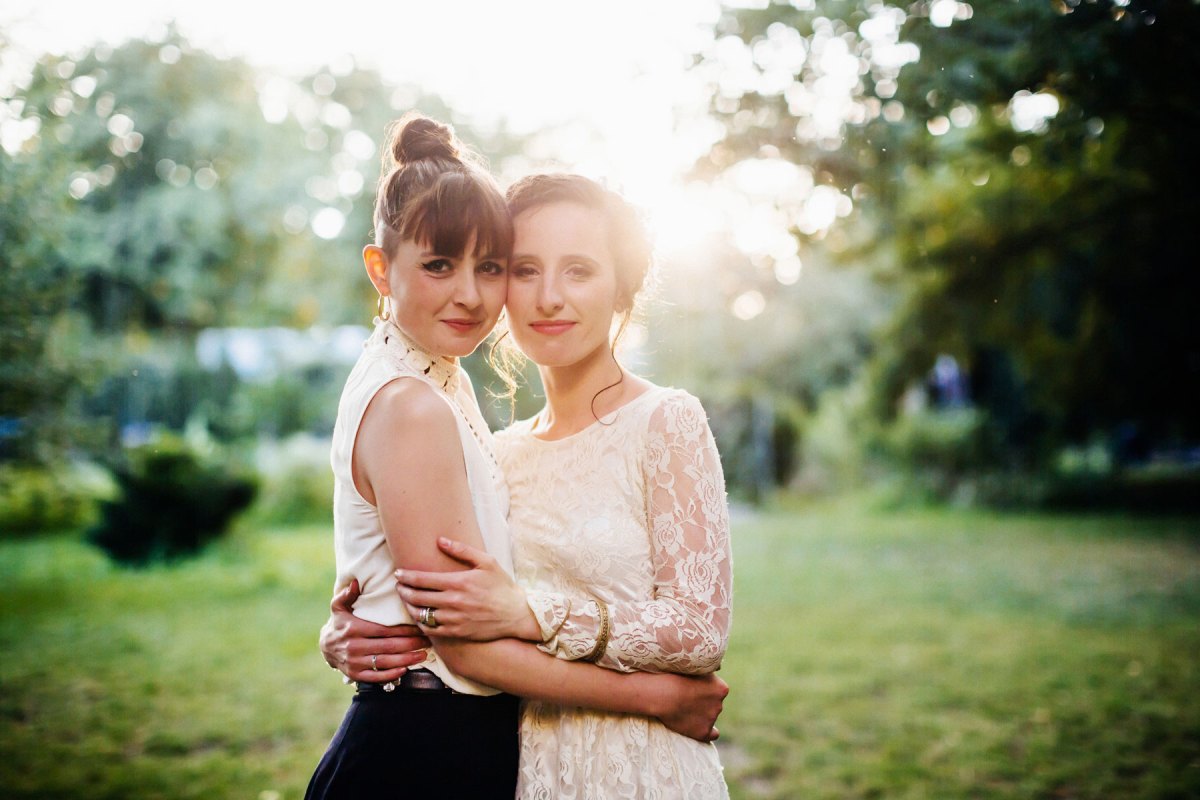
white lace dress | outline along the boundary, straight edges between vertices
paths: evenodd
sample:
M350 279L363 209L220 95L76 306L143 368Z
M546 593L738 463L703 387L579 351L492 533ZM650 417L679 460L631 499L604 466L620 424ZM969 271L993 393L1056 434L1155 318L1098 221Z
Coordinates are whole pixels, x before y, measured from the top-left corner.
M595 597L609 604L612 635L599 665L621 671L708 673L720 666L729 630L732 588L727 503L719 459L702 405L685 391L654 387L586 430L554 442L533 437L533 420L519 422L497 435L497 454L508 480L511 498L510 527L516 576L526 588L546 641L543 649L565 659L580 659L594 650L600 625ZM518 798L680 800L728 797L716 748L671 732L655 719L525 701L522 716Z

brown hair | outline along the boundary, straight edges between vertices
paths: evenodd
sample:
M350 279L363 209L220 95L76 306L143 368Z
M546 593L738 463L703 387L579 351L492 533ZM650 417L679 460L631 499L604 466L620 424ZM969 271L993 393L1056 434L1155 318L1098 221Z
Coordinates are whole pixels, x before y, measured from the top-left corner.
M388 144L383 150L382 171L377 193L374 216L376 242L390 258L401 241L412 240L428 245L438 254L457 257L462 255L473 234L475 254L508 257L513 239L512 221L499 188L480 160L457 139L450 127L415 112L409 112L388 127Z

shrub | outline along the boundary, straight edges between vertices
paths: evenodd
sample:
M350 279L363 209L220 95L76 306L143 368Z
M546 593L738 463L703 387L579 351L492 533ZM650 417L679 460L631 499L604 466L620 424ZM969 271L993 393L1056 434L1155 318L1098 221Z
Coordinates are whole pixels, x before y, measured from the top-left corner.
M949 501L962 506L1004 500L1014 487L1005 475L991 466L997 458L997 450L987 414L973 407L947 410L923 410L899 416L892 424L879 432L876 446L895 471L885 494L894 494L893 501L901 505L932 503Z
M319 522L329 523L332 519L332 502L334 483L332 472L328 467L314 468L296 464L283 472L264 480L259 500L255 507L255 518L271 524L289 524Z
M807 417L800 428L802 436L801 445L802 463L792 482L793 488L806 494L820 494L862 486L871 476L869 444L876 428L865 411L865 396L861 382L842 388L826 390L819 399L816 410Z
M1188 465L1148 466L1139 468L1130 468L1105 475L1076 474L1055 476L1050 482L1043 504L1047 508L1062 511L1120 511L1142 514L1195 514L1200 511L1200 468Z
M229 466L202 458L179 439L164 437L153 443L128 450L123 463L113 469L119 492L116 499L102 503L100 521L89 533L89 539L116 561L124 564L139 565L161 560L171 560L197 553L209 542L224 533L233 517L251 503L257 493L257 479Z
M964 474L986 467L988 451L986 432L988 421L985 414L975 409L964 409L918 412L899 417L886 434L884 443L888 453L903 465L919 470L932 470L952 476Z
M330 523L332 516L332 503L334 480L329 461L330 442L328 438L302 434L296 434L285 439L262 439L255 449L255 460L261 484L259 495L251 512L256 522L267 524Z
M77 465L63 463L54 465L0 465L0 531L5 536L83 527L94 517L96 496L103 493L103 487L87 479L86 470Z

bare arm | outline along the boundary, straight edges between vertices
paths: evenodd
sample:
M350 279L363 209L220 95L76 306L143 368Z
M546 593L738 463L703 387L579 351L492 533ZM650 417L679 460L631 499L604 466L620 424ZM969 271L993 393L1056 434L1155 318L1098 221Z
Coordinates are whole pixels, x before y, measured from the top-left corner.
M382 389L369 406L359 430L354 456L354 476L360 492L377 507L396 567L433 572L459 571L464 566L438 549L436 539L441 532L481 550L483 546L471 502L459 437L452 410L430 388L415 380L397 380ZM534 645L513 640L479 643L442 639L433 641L434 651L458 674L513 693L569 705L657 716L670 726L674 720L695 738L712 738L716 731L699 732L703 718L714 717L727 690L721 681L682 683L675 676L621 675L588 664L568 663L541 653ZM704 703L705 694L717 701Z
M464 670L455 669L471 678L521 696L551 702L606 710L625 711L638 707L644 715L656 717L672 730L700 741L713 741L718 734L715 724L729 687L713 675L700 678L660 675L625 675L588 668L580 675L576 667L584 666L556 659L527 646L511 649L506 642L495 642L507 649L481 658L453 642L444 642L441 648L452 668L462 662ZM330 620L323 629L320 644L329 665L342 671L348 681L384 682L397 679L407 670L390 666L393 662L410 666L424 660L425 652L416 647L429 647L429 640L411 635L412 626L383 626L356 618L350 610L358 594L353 584L334 598ZM527 662L534 667L528 671L513 672L514 665ZM374 671L369 656L377 654L381 671ZM562 673L564 667L577 674Z
M728 685L715 675L698 676L640 673L624 674L585 663L562 660L542 652L530 644L513 639L503 639L490 642L472 642L461 640L442 640L437 647L453 669L475 680L526 698L605 711L640 714L657 718L671 730L701 741L714 741L719 736L715 723L728 692Z

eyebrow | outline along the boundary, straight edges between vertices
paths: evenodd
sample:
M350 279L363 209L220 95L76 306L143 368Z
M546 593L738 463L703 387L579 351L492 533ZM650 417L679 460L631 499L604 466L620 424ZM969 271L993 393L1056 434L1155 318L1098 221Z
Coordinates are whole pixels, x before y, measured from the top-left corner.
M564 256L562 260L577 260L586 262L592 265L599 266L601 262L595 258L581 253L572 253Z
M461 260L462 255L452 256L434 251L424 251L417 257L422 259L426 258L437 257L455 260ZM484 254L477 254L475 258L482 259L506 259L508 256L498 253L486 253Z

